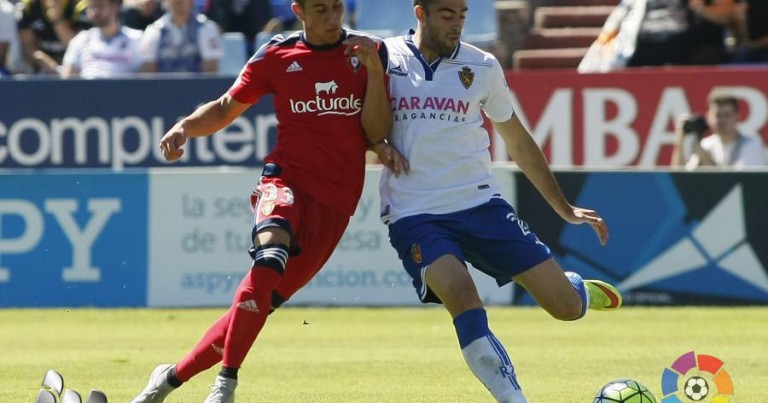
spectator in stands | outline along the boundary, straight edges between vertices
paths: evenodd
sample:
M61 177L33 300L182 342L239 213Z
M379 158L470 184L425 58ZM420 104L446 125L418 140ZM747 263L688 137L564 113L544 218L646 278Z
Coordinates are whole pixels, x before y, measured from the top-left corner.
M261 31L271 19L272 13L270 0L211 0L207 9L206 14L210 19L217 23L223 32L238 32L243 34L246 43L244 51L247 59L255 52L255 41L257 33Z
M0 0L0 78L7 76L11 74L8 64L11 44L17 39L17 28L15 6L7 0Z
M218 72L220 61L223 55L223 51L221 35L216 24L197 12L194 8L194 0L165 0L165 7L167 11L161 18L147 27L142 37L142 53L143 57L141 71L166 73L175 72L199 72L214 73Z
M159 0L137 0L128 5L124 5L121 15L122 24L127 27L144 31L146 27L160 18L165 12L160 3Z
M622 0L606 21L602 32L578 67L580 72L604 72L624 67L678 65L708 65L724 63L727 57L725 42L725 28L732 23L732 7L720 7L708 6L705 0Z
M85 78L104 78L137 73L141 63L140 44L142 32L134 29L122 26L119 18L121 6L121 0L87 0L87 14L94 27L79 33L72 39L65 53L61 70L62 78L80 77Z
M738 46L732 58L732 62L737 63L768 63L768 1L764 0L747 0L737 3L735 12L736 32L736 37L738 41Z
M22 15L18 25L18 32L22 47L24 57L34 71L43 74L56 74L70 40L80 31L90 27L85 13L86 5L86 0L23 0L23 6Z
M734 96L720 92L714 91L708 97L709 105L706 118L687 115L681 117L676 127L676 141L671 163L673 167L684 167L690 170L702 167L743 169L753 167L765 166L767 162L762 140L757 136L749 135L739 132L738 127L739 114L738 101ZM712 134L705 137L711 127Z

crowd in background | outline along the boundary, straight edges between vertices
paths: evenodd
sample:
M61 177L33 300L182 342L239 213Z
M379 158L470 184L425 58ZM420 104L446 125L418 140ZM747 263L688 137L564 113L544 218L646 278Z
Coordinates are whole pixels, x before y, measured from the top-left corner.
M88 78L111 77L129 73L174 72L216 73L223 56L221 32L239 32L244 36L246 58L254 53L259 33L269 35L297 28L297 21L290 8L291 0L124 0L18 0L0 0L0 77L16 74L41 74ZM764 0L621 0L605 25L604 30L580 66L581 72L602 72L627 67L657 65L714 65L728 63L768 63L768 3ZM361 0L346 0L348 24L354 27L355 3Z
M746 64L753 63L768 63L768 2L764 0L622 0L608 18L600 35L585 56L579 67L580 72L605 72L628 67L678 65L716 65L730 63Z
M249 56L254 53L256 36L261 32L269 34L297 28L297 21L290 8L292 0L128 0L124 3L120 0L0 0L0 77L16 74L58 75L62 77L103 78L139 73L217 73L224 53L222 42L222 32L239 32L244 36L245 54ZM348 1L347 9L354 11L354 1Z

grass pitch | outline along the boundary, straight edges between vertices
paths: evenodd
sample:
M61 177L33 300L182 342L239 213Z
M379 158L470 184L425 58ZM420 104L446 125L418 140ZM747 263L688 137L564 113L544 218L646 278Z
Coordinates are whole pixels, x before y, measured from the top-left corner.
M299 402L358 403L379 402L493 402L490 395L468 370L462 359L448 314L441 308L284 308L273 314L240 371L239 403L260 402L290 403ZM691 351L721 358L733 381L736 395L732 402L763 403L768 401L765 383L768 378L768 308L625 308L612 313L593 312L578 322L557 322L539 308L489 308L491 327L511 355L530 403L588 403L601 386L614 378L629 377L644 383L660 400L660 373L682 354ZM126 402L142 389L152 368L159 363L174 362L187 352L223 309L125 310L0 310L0 403L33 403L45 370L51 368L63 373L66 385L85 396L92 387L105 391L111 402ZM218 369L214 367L174 392L167 402L199 402L204 399Z

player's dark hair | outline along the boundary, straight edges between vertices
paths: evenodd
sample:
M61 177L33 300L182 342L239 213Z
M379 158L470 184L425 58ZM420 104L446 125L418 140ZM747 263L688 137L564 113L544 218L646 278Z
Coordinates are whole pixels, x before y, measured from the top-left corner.
M738 101L736 97L732 95L725 93L716 91L711 93L708 97L708 101L710 105L722 106L727 105L731 105L735 111L738 111L739 109Z
M299 5L300 7L304 8L306 1L307 0L293 0L293 3L295 3Z

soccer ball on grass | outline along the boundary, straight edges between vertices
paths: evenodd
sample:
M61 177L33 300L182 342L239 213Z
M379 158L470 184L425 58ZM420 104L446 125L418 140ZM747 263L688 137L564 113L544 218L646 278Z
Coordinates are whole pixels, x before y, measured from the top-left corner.
M608 383L601 388L595 396L593 403L659 403L653 395L646 386L632 379L617 379Z

